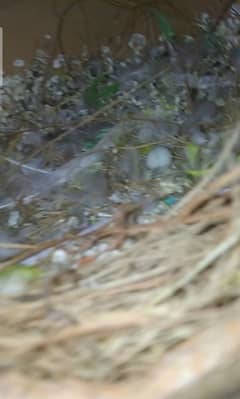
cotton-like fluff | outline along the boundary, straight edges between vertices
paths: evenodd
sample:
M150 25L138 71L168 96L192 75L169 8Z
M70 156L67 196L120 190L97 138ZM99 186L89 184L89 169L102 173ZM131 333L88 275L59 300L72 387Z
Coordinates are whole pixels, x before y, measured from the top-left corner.
M146 160L146 164L148 168L153 170L156 169L165 169L169 168L172 162L172 157L171 152L166 148L161 146L157 146L159 147L156 147L152 150L149 153Z

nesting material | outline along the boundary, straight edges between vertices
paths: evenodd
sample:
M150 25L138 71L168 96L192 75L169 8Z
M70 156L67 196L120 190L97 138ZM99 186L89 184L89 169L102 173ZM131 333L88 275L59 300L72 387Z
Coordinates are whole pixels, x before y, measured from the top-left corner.
M163 359L211 325L220 323L223 316L231 312L232 306L238 304L240 293L240 164L233 164L232 150L240 137L239 125L231 134L216 165L207 177L197 186L169 213L152 224L145 226L116 224L107 228L94 240L108 237L116 239L131 237L136 241L134 245L122 251L120 255L86 264L80 263L74 287L69 288L69 283L66 278L60 289L54 290L48 298L39 297L28 300L4 301L4 306L0 306L0 346L1 350L0 367L5 370L17 372L28 377L58 379L72 377L93 381L128 381L133 378L138 378L159 367ZM211 348L205 355L211 357ZM177 381L171 380L172 387ZM79 251L83 242L79 241ZM221 359L224 363L224 353Z

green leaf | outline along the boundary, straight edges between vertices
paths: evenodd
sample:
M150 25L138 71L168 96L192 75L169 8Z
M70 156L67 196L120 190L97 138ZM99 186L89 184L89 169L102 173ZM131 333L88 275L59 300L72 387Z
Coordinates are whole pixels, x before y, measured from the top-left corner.
M144 157L148 155L150 151L154 148L154 145L152 144L147 144L146 142L146 145L142 145L139 149L139 151L141 155L142 156Z
M158 10L154 9L153 12L153 14L156 20L160 30L163 35L168 41L173 41L176 36L176 34L170 23L168 19L164 14L159 12Z
M188 143L185 148L185 152L189 162L193 167L196 166L197 163L199 159L200 152L200 148L199 146L192 143Z
M99 96L103 99L107 99L111 97L115 94L116 94L119 89L119 84L117 82L113 82L115 83L108 84L103 87L99 92Z
M98 106L102 105L99 103L98 84L97 77L90 85L90 86L86 88L85 92L83 94L84 99L87 105L91 107L94 106L98 107Z
M37 277L41 274L40 268L36 266L26 266L19 264L14 264L16 265L11 265L7 267L2 270L0 270L0 280L3 278L8 277L15 274L15 275L19 275L22 276L27 279L29 278L30 279Z
M119 89L119 85L116 81L111 83L105 82L104 76L100 76L96 78L95 78L93 82L88 86L83 94L86 104L91 107L95 107L98 108L105 104L112 96L116 94Z
M214 32L209 32L208 34L207 32L204 38L203 43L204 49L209 50L214 48L221 49L223 48L224 43L224 39L220 37Z
M197 178L198 177L202 177L206 175L210 170L208 169L204 169L206 170L187 170L186 172L189 176Z
M31 284L39 280L42 275L42 272L39 267L35 266L31 266L29 267L21 265L12 265L0 271L0 295L5 295L9 296L22 294L26 292L30 284Z

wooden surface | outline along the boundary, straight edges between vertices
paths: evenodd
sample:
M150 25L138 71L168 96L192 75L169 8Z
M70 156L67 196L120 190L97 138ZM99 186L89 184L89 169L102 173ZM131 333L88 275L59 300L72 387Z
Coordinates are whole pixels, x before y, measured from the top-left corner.
M142 12L142 9L137 7L134 12L133 7L127 8L124 0L113 1L93 0L88 1L58 0L6 0L0 2L0 25L3 29L4 40L3 45L3 62L5 72L14 72L15 70L12 65L15 59L20 58L29 61L32 57L36 48L49 46L49 42L44 39L44 35L49 34L54 37L58 28L60 16L63 17L62 39L64 50L67 54L79 55L83 44L87 44L93 54L101 44L110 45L118 51L122 51L114 41L119 32L123 32L123 41L127 42L128 32L147 32L152 36L157 36L159 32L157 27L151 27L153 23L150 17L146 18L146 11ZM185 0L180 2L175 0L168 1L162 0L155 0L162 12L169 16L171 22L178 33L188 33L197 27L194 24L195 18L200 12L208 10L216 16L227 0L203 0L199 1ZM122 8L110 4L125 4ZM138 4L143 3L138 0Z

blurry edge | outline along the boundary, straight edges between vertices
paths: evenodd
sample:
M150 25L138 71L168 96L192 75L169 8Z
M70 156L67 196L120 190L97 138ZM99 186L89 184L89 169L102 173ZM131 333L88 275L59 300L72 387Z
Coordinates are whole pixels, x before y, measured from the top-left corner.
M0 27L0 89L3 85L3 29L4 28ZM2 103L1 98L1 94L0 97L0 108L1 110L1 105Z

